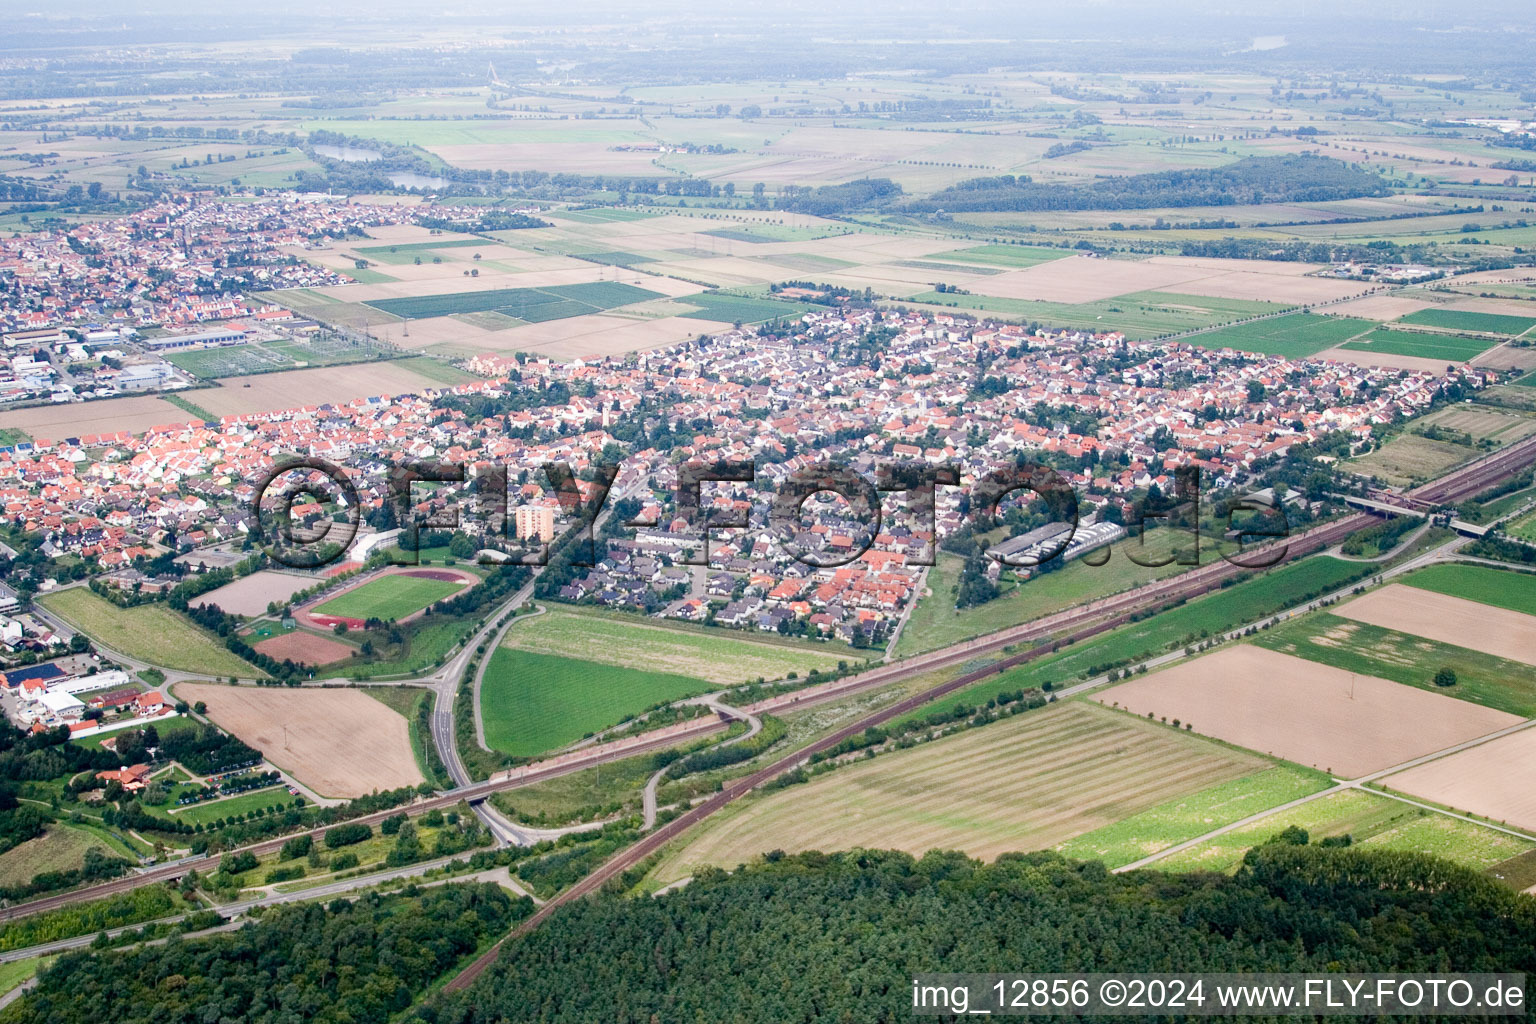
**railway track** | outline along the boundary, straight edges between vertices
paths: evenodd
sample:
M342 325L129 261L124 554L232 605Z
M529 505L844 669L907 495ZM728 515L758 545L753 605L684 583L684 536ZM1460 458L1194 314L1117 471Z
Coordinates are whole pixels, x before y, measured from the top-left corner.
M799 699L783 698L777 707L806 707L1001 652L1005 657L865 716L824 739L735 782L647 836L546 905L513 935L535 927L559 906L588 893L632 867L687 828L808 757L843 740L1003 670L1041 657L1066 644L1086 639L1162 608L1198 597L1251 570L1220 561L1110 597L818 687L815 692L800 691ZM413 815L484 799L492 794L672 745L678 737L669 735L649 744L638 744L611 751L595 750L591 756L513 778L495 779L460 787L406 806L389 809L349 820L372 825L403 810ZM1416 499L1441 503L1460 501L1536 460L1535 435L1407 493ZM77 902L102 898L144 885L178 880L190 871L212 872L223 855L185 859L93 886L0 908L0 921L36 914ZM1285 540L1287 558L1330 548L1374 518L1360 512ZM293 833L240 848L258 855L278 851L285 841L306 833ZM490 952L466 970L483 971L493 957ZM1028 649L1010 652L1005 649L1033 641ZM318 839L328 829L319 827L307 833ZM751 711L764 710L769 701L752 705Z
M600 890L605 884L644 861L682 833L745 794L845 740L1016 665L1035 660L1061 647L1113 629L1164 605L1188 600L1222 586L1224 582L1248 570L1224 561L1038 621L902 662L907 674L928 671L1014 645L1031 634L1082 618L1089 620L1068 633L942 683L865 716L751 774L726 784L721 790L617 854L585 878L552 899L447 984L444 991L462 991L494 963L504 943L530 932L568 903ZM1407 493L1415 499L1438 504L1463 500L1536 460L1536 440L1536 435ZM1362 512L1316 528L1285 542L1287 558L1332 547L1374 518ZM894 680L879 671L854 678L863 685L839 690L837 696Z

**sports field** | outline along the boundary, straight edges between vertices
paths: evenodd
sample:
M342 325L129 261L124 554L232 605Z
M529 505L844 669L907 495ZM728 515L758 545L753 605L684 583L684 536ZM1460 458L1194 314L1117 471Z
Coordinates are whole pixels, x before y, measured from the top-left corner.
M1095 697L1102 703L1191 725L1195 732L1352 779L1520 722L1517 716L1368 675L1354 673L1249 644L1237 644L1104 690Z
M1397 322L1453 330L1462 330L1518 336L1536 326L1536 319L1509 315L1444 309L1423 309L1400 318Z
M1536 574L1494 568L1489 566L1460 564L1441 564L1429 566L1404 577L1401 582L1408 585L1530 615L1536 615Z
M854 664L858 660L845 648L841 652L808 643L758 642L722 629L705 632L671 627L634 616L621 618L554 606L544 614L524 617L508 629L503 646L531 653L580 658L620 667L680 674L723 687L764 679L777 679L794 672L803 677L812 670L835 671L841 661Z
M513 756L531 756L561 748L660 703L711 691L715 687L704 679L668 672L641 670L563 656L527 652L503 647L491 653L480 695L480 709L487 746Z
M1350 338L1371 330L1375 325L1372 321L1299 312L1256 322L1237 325L1203 333L1191 339L1193 343L1208 349L1230 348L1294 359L1304 358L1338 345Z
M1459 646L1323 612L1283 623L1254 637L1256 645L1354 673L1374 676L1519 715L1536 715L1536 668L1478 649ZM1434 678L1441 668L1450 668L1456 675L1456 685L1446 688L1435 686ZM1482 633L1476 632L1462 639L1468 642ZM1335 606L1341 612L1351 605Z
M1380 352L1452 362L1467 362L1491 347L1495 342L1451 335L1440 335L1397 330L1377 329L1359 338L1343 343L1341 349Z
M1287 765L1277 765L1253 775L1227 781L1167 802L1057 846L1057 851L1075 859L1100 860L1111 869L1145 858L1210 831L1328 787L1327 777Z
M466 584L463 580L442 579L397 572L378 577L341 593L309 610L312 615L364 621L374 618L386 621L403 619L462 590Z
M147 604L125 609L116 606L83 587L74 587L37 598L42 605L106 646L130 657L158 666L213 675L252 678L262 675L258 670L231 652L217 639L163 604Z
M1256 775L1269 765L1263 759L1119 713L1073 701L841 768L802 784L749 800L723 813L691 842L667 856L652 875L661 882L676 880L707 864L729 869L767 851L835 850L859 847L900 849L917 855L931 849L957 849L988 860L1004 852L1048 849L1172 800L1226 781Z
M1313 843L1326 837L1347 835L1366 848L1394 849L1430 853L1481 870L1529 850L1534 845L1484 827L1362 790L1346 790L1310 801L1217 836L1212 839L1154 862L1156 869L1171 871L1229 871L1237 867L1246 851L1292 826L1306 829Z
M366 305L395 316L416 319L492 311L530 323L573 317L663 297L662 293L617 282L589 282L585 283L542 287L506 288L409 297L367 300Z

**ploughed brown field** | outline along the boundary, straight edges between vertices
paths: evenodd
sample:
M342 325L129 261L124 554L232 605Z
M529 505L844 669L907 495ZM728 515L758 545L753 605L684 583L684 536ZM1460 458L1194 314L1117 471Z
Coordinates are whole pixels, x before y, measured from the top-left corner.
M325 797L349 798L423 782L410 746L408 723L402 715L357 689L244 687L184 683L173 688L176 698L192 703L203 701L213 722L262 752L267 760Z
M1520 717L1445 696L1249 645L1236 645L1108 689L1095 698L1102 703L1192 725L1193 731L1257 751L1321 769L1343 778L1358 777L1520 723Z

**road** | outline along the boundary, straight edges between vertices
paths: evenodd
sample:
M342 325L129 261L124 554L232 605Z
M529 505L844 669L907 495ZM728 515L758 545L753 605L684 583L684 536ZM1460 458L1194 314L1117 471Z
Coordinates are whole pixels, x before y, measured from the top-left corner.
M749 775L727 782L721 790L615 855L589 875L552 899L508 936L508 940L535 928L564 905L599 890L604 884L658 852L679 835L761 785L806 762L813 755L1003 670L1053 652L1065 643L1077 642L1139 617L1133 605L1142 603L1141 612L1166 604L1171 599L1184 600L1210 591L1241 570L1223 561L1095 603L1115 613L1108 618L1082 626L1071 633L927 689L867 715ZM1407 493L1416 498L1444 504L1465 499L1536 460L1535 435ZM1286 541L1289 555L1324 550L1373 520L1366 514L1349 516ZM496 960L505 938L448 983L447 991L464 990ZM1021 635L1027 626L959 645L961 664L978 653L1009 647L1008 635ZM926 662L918 671L932 670L935 661L955 662L954 647L934 655L923 656L900 663ZM1140 594L1150 594L1143 603L1133 599ZM1244 558L1252 564L1253 554Z
M775 708L803 707L948 668L960 667L982 655L1005 655L990 664L935 685L867 715L749 775L727 783L723 789L641 839L545 906L521 927L531 929L564 903L594 891L609 879L629 869L687 829L758 786L804 762L811 755L1015 665L1041 658L1067 643L1080 642L1160 608L1207 593L1247 570L1222 561L1029 623L752 705L745 710L755 714ZM674 745L683 736L703 735L724 727L716 717L685 723L678 732L595 745L543 766L533 765L478 783L464 782L439 795L419 800L405 809L413 814L481 800L497 791L532 784L599 764ZM1463 499L1536 460L1535 435L1410 493L1423 499L1448 502ZM191 857L101 884L0 909L1 921L162 881L177 879L191 869L208 872L217 866L218 857ZM1374 519L1361 512L1284 541L1290 556L1326 549ZM487 617L488 625L435 676L418 682L455 683L479 639L496 627L497 615ZM449 731L440 737L434 715L434 736L444 742L439 750L453 751L451 697L447 706ZM278 849L292 834L245 847L258 855ZM494 959L494 949L465 971L470 981ZM392 809L352 820L374 824L398 811ZM1029 640L1038 641L1023 650L1006 650ZM324 828L310 832L322 837Z

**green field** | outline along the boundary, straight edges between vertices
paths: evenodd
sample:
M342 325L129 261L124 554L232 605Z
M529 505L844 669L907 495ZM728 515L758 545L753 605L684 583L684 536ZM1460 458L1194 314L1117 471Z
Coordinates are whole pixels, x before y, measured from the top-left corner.
M397 364L430 381L446 387L450 387L484 379L453 366L444 360L427 356L416 356L400 360Z
M1440 335L1379 328L1361 338L1347 342L1341 347L1347 350L1371 351L1455 362L1467 362L1491 347L1495 342L1451 335Z
M528 322L540 322L576 316L663 297L661 293L617 282L590 282L539 288L510 288L398 298L369 300L366 305L395 316L421 319L459 314L495 311Z
M1216 326L1240 319L1280 312L1287 307L1280 304L1250 300L1206 297L1156 291L1143 291L1085 303L1059 303L948 292L928 291L912 296L908 301L980 311L1061 326L1121 332L1134 339L1153 338ZM1198 343L1206 346L1209 335L1199 335Z
M9 427L0 427L0 447L7 447L30 442L32 438L19 428Z
M1104 666L1128 664L1231 629L1306 599L1339 588L1372 572L1374 567L1322 556L1314 556L1277 569L1135 623L1131 623L966 688L946 699L955 703L981 703L1003 690L1042 686L1045 682L1061 687L1104 670ZM922 708L905 718L920 719L928 713Z
M386 358L390 354L378 348L341 342L318 341L314 343L281 341L172 352L166 356L167 360L187 372L204 379L255 374L296 368L302 366L324 366Z
M1428 481L1480 453L1473 448L1443 440L1436 440L1406 432L1394 436L1379 448L1341 463L1343 468L1356 473L1380 477L1390 485L1403 486Z
M38 874L45 871L61 871L79 868L83 862L86 851L94 848L115 856L118 852L87 830L60 823L49 824L42 836L24 842L0 855L0 885L16 885L28 883Z
M701 293L684 297L678 300L700 308L695 311L679 314L683 318L729 323L756 324L784 317L797 317L810 310L810 306L771 299L712 293Z
M1112 869L1129 864L1223 826L1328 787L1331 783L1324 775L1287 765L1280 765L1247 777L1228 781L1154 807L1109 826L1084 834L1056 847L1058 852L1076 859L1099 860Z
M245 792L229 797L177 807L173 806L158 809L167 817L194 825L201 823L207 825L222 818L226 819L238 814L248 815L257 810L271 811L277 808L286 808L291 805L294 799L284 786L279 785L262 789Z
M558 749L658 704L709 691L715 687L703 679L664 672L638 670L559 656L500 648L492 654L483 682L480 704L486 742L493 749L516 756L531 756Z
M1237 325L1199 335L1193 342L1207 349L1231 348L1294 359L1304 358L1338 345L1355 336L1371 330L1375 325L1373 321L1300 312L1253 323Z
M1128 551L1144 561L1157 561L1179 552L1192 550L1193 541L1189 533L1170 529L1151 529L1141 538L1126 538L1112 545L1109 561L1098 567L1077 558L1058 570L1026 580L996 599L960 610L954 604L964 560L943 551L929 572L927 585L931 593L922 597L909 619L897 644L896 655L903 657L1002 629L1081 603L1121 591L1192 568L1176 562L1160 567L1144 567L1130 560ZM1209 540L1202 541L1202 563L1208 564L1218 556Z
M1459 647L1319 611L1276 626L1253 639L1259 646L1350 671L1387 679L1527 717L1536 716L1536 668L1469 648ZM1450 667L1456 674L1457 684L1448 688L1437 687L1432 680L1441 667Z
M255 677L261 675L255 668L232 653L213 635L204 631L165 605L148 604L126 609L120 608L83 587L73 587L38 598L42 605L106 646L133 658L155 665L218 676Z
M1086 702L1068 701L816 775L807 783L753 797L726 809L658 865L652 877L666 883L708 863L728 870L770 850L900 849L918 856L931 849L960 851L987 860L1006 852L1052 849L1079 836L1111 827L1129 817L1227 781L1254 778L1271 766L1258 756Z
M1530 843L1486 827L1427 810L1363 790L1347 790L1313 800L1233 830L1155 862L1156 869L1171 871L1207 870L1228 872L1237 866L1246 850L1263 842L1290 826L1305 828L1314 842L1324 837L1348 835L1367 848L1395 849L1429 853L1481 870L1532 849Z
M479 238L462 238L455 239L363 247L355 250L358 254L368 257L375 257L404 254L420 254L439 249L471 247L479 246L483 247L493 244Z
M1415 587L1527 614L1536 615L1536 575L1516 571L1502 570L1486 566L1461 564L1440 564L1426 567L1402 578L1399 582Z
M623 251L601 251L599 252L587 252L571 253L573 257L590 262L616 266L631 266L636 264L654 262L654 258Z
M678 673L723 687L764 679L777 679L794 672L803 677L811 671L834 672L841 661L856 665L859 659L846 648L836 648L800 641L759 641L732 630L681 628L630 615L612 615L554 606L546 614L525 616L508 630L503 646L536 654L559 656L578 652L585 658L623 668Z
M1454 330L1470 331L1518 336L1536 326L1536 318L1487 313L1441 309L1424 309L1400 318L1397 322Z
M365 620L375 618L386 621L402 619L460 591L464 585L456 582L395 574L380 577L345 592L310 610L315 614Z
M931 259L976 263L988 266L1011 268L1026 268L1074 255L1070 250L1025 246L1001 245L986 245L956 251L931 254Z

